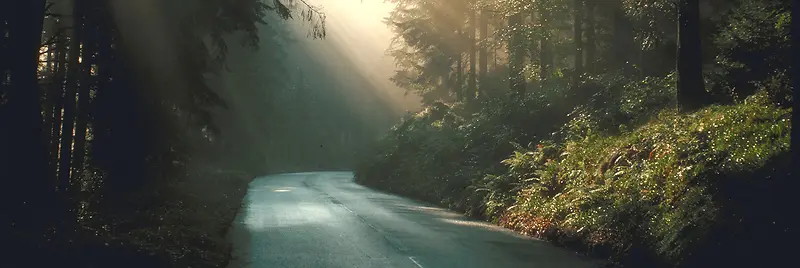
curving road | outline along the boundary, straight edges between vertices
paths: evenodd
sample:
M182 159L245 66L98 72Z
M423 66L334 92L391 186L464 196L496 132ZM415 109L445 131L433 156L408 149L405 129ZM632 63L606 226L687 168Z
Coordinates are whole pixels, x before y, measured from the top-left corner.
M350 172L314 172L276 175L257 178L250 184L244 207L239 213L230 233L234 248L231 268L248 267L369 267L435 268L454 267L568 267L572 268L593 267L595 262L553 246L546 242L534 240L488 224L468 220L459 214L428 206L403 198L375 191L354 183Z

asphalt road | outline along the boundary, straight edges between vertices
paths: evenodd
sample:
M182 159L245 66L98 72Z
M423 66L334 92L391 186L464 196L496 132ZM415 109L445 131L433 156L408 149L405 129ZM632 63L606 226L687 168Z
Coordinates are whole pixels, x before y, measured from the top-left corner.
M525 237L486 223L471 221L458 214L366 188L353 182L351 172L315 172L277 175L258 178L250 184L244 207L240 212L230 232L230 238L234 244L233 259L229 267L390 267L427 268L462 267L568 267L572 268L593 267L595 262L544 242Z

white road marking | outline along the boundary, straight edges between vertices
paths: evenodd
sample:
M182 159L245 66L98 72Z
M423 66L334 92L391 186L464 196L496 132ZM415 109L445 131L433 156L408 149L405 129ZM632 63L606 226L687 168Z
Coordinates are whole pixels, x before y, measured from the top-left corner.
M355 214L355 212L348 207L342 204L341 205L342 207L348 211Z
M407 257L418 267L421 268L425 268L414 258L416 257L411 256Z

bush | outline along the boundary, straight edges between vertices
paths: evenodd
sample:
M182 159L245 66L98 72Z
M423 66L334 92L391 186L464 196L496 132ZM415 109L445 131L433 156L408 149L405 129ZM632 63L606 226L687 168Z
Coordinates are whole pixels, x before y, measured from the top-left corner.
M526 226L528 233L546 235L556 229L560 234L556 238L580 239L584 244L609 248L618 256L618 261L631 262L631 258L647 257L649 263L702 267L726 252L739 252L752 242L742 236L758 239L759 235L782 236L782 231L742 231L774 222L779 226L789 227L781 211L767 213L764 208L786 207L775 195L778 185L789 180L788 154L791 110L776 108L769 103L767 94L763 92L748 99L746 104L734 106L715 106L690 115L679 115L672 111L663 112L651 122L631 132L616 136L589 135L581 139L569 140L559 147L562 153L553 155L544 162L526 157L542 151L519 151L507 161L510 175L531 183L517 196L516 203L503 218L503 225L519 230L519 222L545 222L533 228ZM757 252L743 252L732 262L758 261L770 252L764 250ZM754 210L749 206L757 203L761 209ZM518 168L527 162L533 162L523 169ZM713 266L722 265L718 258Z
M617 134L624 130L625 126L632 126L641 125L654 116L659 111L675 105L676 90L675 92L676 75L672 73L664 77L646 77L640 80L634 79L626 79L621 74L612 73L607 75L586 77L580 91L596 92L588 98L585 103L578 103L570 114L570 120L561 131L557 139L561 140L590 135L594 132L598 134Z
M520 101L505 97L491 99L477 112L473 114L461 104L449 106L439 103L419 113L406 116L401 123L394 127L378 145L376 155L365 160L356 170L355 177L358 182L449 207L476 217L484 216L487 198L493 201L488 206L495 206L500 199L511 200L513 193L497 190L498 178L490 175L504 173L505 169L501 161L515 149L511 142L527 143L550 136L566 120L567 110L559 106L546 104L555 101L547 97L559 95L530 95Z
M784 83L788 83L788 77L782 73L791 69L791 14L790 9L791 1L781 0L765 0L763 1L739 1L737 8L732 9L723 16L724 20L715 36L714 43L717 53L715 61L716 67L707 73L714 92L720 100L735 101L742 101L761 87L758 82L779 79ZM788 107L792 101L785 98L791 95L790 87L771 87L782 92L781 103Z
M712 106L692 114L682 115L669 107L673 102L670 86L673 76L635 81L599 79L584 85L600 87L597 94L588 99L583 110L576 109L568 116L566 100L542 94L529 94L524 100L494 99L474 114L468 114L463 106L438 104L422 112L408 116L382 140L377 152L356 170L356 179L359 183L443 205L527 234L547 238L555 242L636 267L674 266L703 267L728 252L737 252L737 258L727 258L734 263L745 263L770 254L771 244L758 246L763 250L756 251L743 237L766 243L764 237L785 237L784 229L775 229L770 223L788 226L786 215L768 212L765 207L786 209L785 194L775 194L790 177L788 159L791 110L773 105L775 91L766 88L735 106ZM648 107L658 107L661 112L649 112ZM781 83L764 83L773 87Z

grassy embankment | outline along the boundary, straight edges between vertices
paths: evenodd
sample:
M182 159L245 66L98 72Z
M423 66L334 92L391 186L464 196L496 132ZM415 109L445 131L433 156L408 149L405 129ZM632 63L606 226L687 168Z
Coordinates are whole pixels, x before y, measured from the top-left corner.
M376 153L357 169L356 180L361 184L439 204L529 235L539 237L629 267L723 267L727 265L757 267L781 260L781 241L788 235L791 188L787 187L791 176L790 149L791 110L773 105L766 93L761 92L736 105L712 106L690 114L680 114L666 107L667 99L643 120L630 120L618 130L600 132L597 117L576 116L558 119L559 105L540 105L548 100L531 98L518 104L498 103L489 105L478 114L465 116L458 106L439 105L407 118L382 140Z

